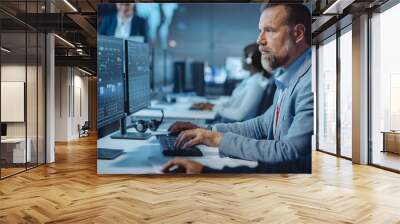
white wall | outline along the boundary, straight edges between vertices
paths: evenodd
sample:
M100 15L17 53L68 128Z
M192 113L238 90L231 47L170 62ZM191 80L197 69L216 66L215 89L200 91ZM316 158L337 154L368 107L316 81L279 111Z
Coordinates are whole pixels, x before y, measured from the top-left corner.
M56 67L55 70L55 141L68 141L68 115L69 117L68 110L68 106L69 108L68 102L69 98L68 93L69 80L68 71L68 67Z
M11 65L2 65L1 68L1 80L4 81L16 81L25 82L25 75L26 73L25 68L26 70L25 65L22 65L15 64ZM7 136L10 137L25 137L25 123L23 122L19 122L13 123L15 122L11 123L7 123ZM1 108L1 110L5 110L8 108Z
M69 67L56 67L56 76L55 107L55 123L56 127L55 138L56 141L68 141L79 138L78 124L83 125L88 119L88 78L81 72L75 68Z
M27 72L28 76L27 99L27 110L28 130L30 127L34 128L31 130L36 130L36 122L37 118L36 109L37 105L36 92L36 80L30 75L36 75L36 66L29 66L25 67L25 65L13 64L6 64L1 66L1 81L11 81L26 82L25 77ZM7 124L7 135L10 137L25 137L25 122L12 122ZM1 108L1 110L7 110L7 108ZM28 138L29 136L29 129L28 131ZM43 105L39 105L40 108Z
M85 121L88 121L88 104L89 106L88 99L88 78L87 76L75 75L74 83L75 87L75 105L77 105L78 104L77 100L80 100L80 104L81 108L79 108L75 106L75 119L73 125L75 127L79 124L83 125ZM75 128L72 130L74 131L76 136L78 135L77 128ZM80 90L80 99L77 97L79 93L78 94L77 90ZM81 109L81 111L78 110Z

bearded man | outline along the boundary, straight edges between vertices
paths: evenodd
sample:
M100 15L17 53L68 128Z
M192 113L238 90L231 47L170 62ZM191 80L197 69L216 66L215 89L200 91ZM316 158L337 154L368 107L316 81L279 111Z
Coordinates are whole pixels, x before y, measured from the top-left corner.
M311 173L311 138L313 133L314 109L314 101L311 78L311 14L306 6L298 4L268 4L263 6L259 22L259 34L257 41L262 57L263 67L268 71L273 71L276 81L277 89L272 106L261 116L242 122L227 124L216 124L208 128L202 128L190 123L177 122L170 127L170 132L180 132L175 144L179 148L184 148L199 144L203 144L213 147L218 147L220 155L240 158L245 160L258 161L259 165L255 168L243 167L225 167L221 170L213 169L194 161L181 158L176 158L168 162L163 169L167 172L172 166L178 166L188 173L194 174L199 173L252 173L256 172L265 173Z

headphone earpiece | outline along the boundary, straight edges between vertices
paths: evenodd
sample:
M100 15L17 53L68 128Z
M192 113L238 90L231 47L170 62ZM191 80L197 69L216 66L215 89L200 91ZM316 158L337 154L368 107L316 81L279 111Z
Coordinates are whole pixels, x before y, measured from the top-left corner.
M148 122L147 122L143 120L139 120L135 122L134 121L133 127L140 133L145 133L147 131L148 127Z
M245 58L245 63L248 65L252 65L253 59L252 61L252 56L249 56Z
M144 133L149 129L152 131L157 131L159 127L162 123L164 118L164 112L161 108L161 111L162 115L161 120L157 120L153 119L149 121L144 120L132 121L133 124L132 125L138 132L143 133Z
M157 131L157 130L161 124L163 122L161 122L157 120L151 120L148 124L149 129L152 131Z

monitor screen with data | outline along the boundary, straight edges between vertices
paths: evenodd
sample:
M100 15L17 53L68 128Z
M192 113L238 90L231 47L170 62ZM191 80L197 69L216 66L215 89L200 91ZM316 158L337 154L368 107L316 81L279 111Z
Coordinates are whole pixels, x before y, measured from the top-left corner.
M128 109L128 114L134 113L149 106L150 104L150 52L148 44L132 41L128 40L126 45L127 47L127 87Z
M98 127L102 127L119 119L124 116L124 76L124 40L118 38L102 36L98 36L97 56L98 82L98 112L97 117L98 123Z

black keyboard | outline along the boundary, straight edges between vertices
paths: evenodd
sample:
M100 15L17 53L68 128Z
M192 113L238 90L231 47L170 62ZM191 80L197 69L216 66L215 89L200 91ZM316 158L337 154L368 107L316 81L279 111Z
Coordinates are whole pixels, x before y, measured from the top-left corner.
M174 147L175 142L177 137L176 136L166 135L159 135L158 138L159 141L162 149L162 153L166 156L203 156L202 152L197 148L195 147L191 147L183 149L179 149Z

